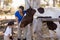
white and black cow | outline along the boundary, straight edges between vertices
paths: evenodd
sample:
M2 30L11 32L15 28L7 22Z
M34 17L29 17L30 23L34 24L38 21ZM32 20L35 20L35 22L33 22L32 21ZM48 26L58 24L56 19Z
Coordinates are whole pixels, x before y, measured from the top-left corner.
M59 12L60 14L60 10L56 8L43 8L41 7L37 9L34 9L30 7L31 8L27 9L26 17L25 15L21 22L20 26L21 28L25 27L29 24L33 22L33 19L39 17L40 16L44 17L49 16L52 18L58 18L60 16ZM59 27L56 26L59 26L59 22L55 22L49 21L47 22L46 20L48 28L51 30L56 30L58 31L56 31L59 36L60 31L59 33ZM57 28L58 29L56 29L56 28Z
M25 15L23 19L22 19L20 27L25 27L30 23L32 23L34 17L35 18L36 18L40 16L44 17L45 16L51 16L52 18L57 17L53 14L56 13L53 11L52 13L52 8L45 8L47 9L41 8L41 7L37 9L37 10L30 7L28 10L27 8L27 12L26 17ZM57 25L51 21L48 21L47 24L49 29L53 30L57 28ZM53 12L54 12L55 13L53 13Z
M44 13L42 14L40 14L37 10L36 8L36 14L35 12L34 18L36 18L40 16L44 17L47 18L45 17L49 18L47 17L55 18L59 18L60 14L60 9L56 8L44 8ZM57 35L60 39L60 34L59 36L60 32L59 29L60 31L60 26L59 22L46 21L47 23L48 28L50 29L49 31L51 35L52 37L53 35L51 34L54 34L54 32L50 31L52 30L56 30ZM40 18L41 18L42 17L40 17Z

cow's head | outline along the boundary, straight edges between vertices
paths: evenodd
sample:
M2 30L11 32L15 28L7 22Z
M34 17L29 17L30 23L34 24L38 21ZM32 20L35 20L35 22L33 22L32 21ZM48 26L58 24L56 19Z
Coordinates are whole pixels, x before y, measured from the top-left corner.
M35 14L36 10L30 7L30 8L26 10L26 14L30 16L33 16Z
M33 15L35 14L36 10L30 7L30 8L26 10L26 17L25 15L21 22L20 27L25 27L30 23L32 23L33 19Z

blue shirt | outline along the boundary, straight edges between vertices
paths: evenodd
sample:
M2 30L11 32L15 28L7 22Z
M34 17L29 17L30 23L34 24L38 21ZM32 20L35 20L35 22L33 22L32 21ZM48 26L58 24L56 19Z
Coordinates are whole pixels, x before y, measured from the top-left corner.
M18 23L20 23L21 19L22 21L23 16L21 16L19 11L16 11L15 15L18 19ZM22 12L25 14L26 12L27 11Z

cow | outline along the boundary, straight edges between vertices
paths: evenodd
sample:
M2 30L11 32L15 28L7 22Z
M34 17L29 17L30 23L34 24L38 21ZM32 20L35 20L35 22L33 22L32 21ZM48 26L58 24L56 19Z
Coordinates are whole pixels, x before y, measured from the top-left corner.
M41 6L40 8L36 9L35 8L32 8L30 7L29 9L26 10L27 12L26 12L26 16L24 16L24 18L22 20L20 25L21 28L23 28L26 27L29 24L32 23L34 18L38 18L38 16L42 16L45 17L45 16L50 16L50 18L58 17L55 15L55 12L58 13L58 12L56 12L56 10L54 8L42 8ZM43 23L46 22L47 23L47 26L49 30L52 30L53 31L57 29L57 24L55 22L52 21L44 21ZM55 12L54 12L55 11ZM49 14L48 14L49 13Z
M30 23L32 23L33 19L33 15L35 14L36 10L35 10L30 7L31 8L27 9L26 13L26 17L25 15L21 22L20 27L25 27Z
M33 17L36 12L36 10L30 7L31 8L27 9L26 16L25 15L21 22L20 27L25 27L29 24L33 22ZM57 28L57 25L51 21L48 22L47 20L47 25L49 29L54 30ZM40 14L43 14L44 12L44 8L41 7L37 9Z

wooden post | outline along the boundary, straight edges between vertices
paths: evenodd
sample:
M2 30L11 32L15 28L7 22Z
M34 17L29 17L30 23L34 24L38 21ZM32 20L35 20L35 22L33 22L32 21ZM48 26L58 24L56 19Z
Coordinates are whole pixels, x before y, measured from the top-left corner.
M26 9L28 9L30 5L32 8L39 8L40 6L40 0L25 0L25 5Z
M55 7L55 0L53 0L53 7Z
M30 0L25 0L25 9L28 9L30 5Z

